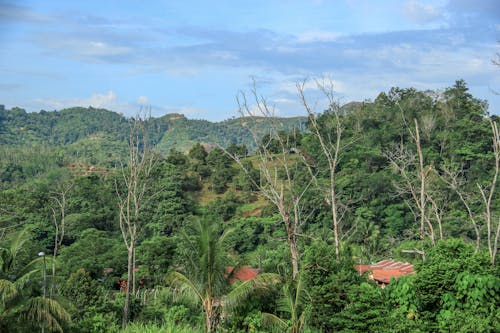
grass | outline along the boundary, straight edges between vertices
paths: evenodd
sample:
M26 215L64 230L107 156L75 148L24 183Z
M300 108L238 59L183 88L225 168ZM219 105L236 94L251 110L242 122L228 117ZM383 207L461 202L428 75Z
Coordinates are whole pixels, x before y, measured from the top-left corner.
M202 328L196 327L192 327L187 325L183 325L167 324L159 326L155 324L131 323L125 329L120 331L120 333L200 333L204 332Z

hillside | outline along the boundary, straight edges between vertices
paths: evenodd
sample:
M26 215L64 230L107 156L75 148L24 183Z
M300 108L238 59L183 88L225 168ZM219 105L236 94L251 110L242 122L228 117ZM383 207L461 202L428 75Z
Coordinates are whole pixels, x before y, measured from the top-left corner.
M0 144L9 145L37 145L64 146L68 145L92 146L96 139L101 139L105 135L107 141L111 141L110 145L119 145L125 141L129 126L129 119L117 113L105 109L87 108L78 107L48 112L43 110L37 113L29 113L18 107L10 109L0 108ZM168 114L161 117L151 119L151 136L160 152L166 153L172 148L182 151L187 151L193 144L198 142L208 146L222 145L227 147L230 143L244 144L252 151L255 147L255 143L251 132L254 128L259 138L270 130L272 124L262 118L258 119L236 118L218 122L211 122L204 120L189 119L180 114ZM276 119L286 131L295 128L304 129L306 121L305 117L282 118Z
M143 332L203 332L204 305L179 296L183 280L191 285L220 288L211 300L225 300L246 287L258 282L266 290L255 290L249 298L239 300L241 308L216 314L220 332L283 332L287 329L269 330L261 314L287 315L280 304L292 295L300 312L309 307L308 332L476 332L479 323L485 332L498 332L500 279L497 250L500 238L498 176L500 172L498 117L485 115L482 101L473 97L462 80L439 95L413 89L392 89L372 102L347 104L338 115L328 111L309 120L320 129L286 132L285 126L300 125L304 118L288 119L241 118L215 123L172 114L152 120L148 138L164 150L178 148L160 156L146 154L143 132L127 134L129 120L111 111L79 108L30 114L19 109L1 110L0 179L0 286L11 286L32 281L19 295L21 311L41 301L42 271L47 273L47 293L53 302L68 304L64 332L128 333ZM15 301L0 304L0 332L36 332L41 327L35 319L20 323ZM229 145L227 150L241 158L238 163L219 148L207 149L206 145L195 144L186 155L179 151L193 142L246 143L251 127L266 135L266 145L251 153L239 145ZM231 267L259 273L252 282L234 280L227 270ZM333 176L329 157L322 146L335 147L339 128L342 134ZM118 326L127 310L131 310L130 322L137 330L120 330ZM283 122L282 130L266 134L272 121ZM126 150L126 137L138 140L137 149ZM204 281L207 272L219 278ZM128 251L133 235L134 251ZM125 169L122 161L131 161Z

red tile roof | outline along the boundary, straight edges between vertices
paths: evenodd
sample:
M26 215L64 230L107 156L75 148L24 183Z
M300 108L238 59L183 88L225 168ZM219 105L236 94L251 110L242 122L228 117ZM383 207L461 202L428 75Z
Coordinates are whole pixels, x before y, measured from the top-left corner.
M370 271L369 279L374 280L380 283L386 284L390 283L391 277L396 279L403 275L414 274L413 264L409 263L405 263L397 262L393 260L383 260L379 262L374 264L362 264L356 265L356 270L362 274L366 272Z
M237 281L245 282L246 281L255 278L260 272L260 270L252 267L250 266L245 266L237 267L236 270L233 266L229 266L226 270L226 276L227 276L231 275L230 279L230 283L232 284ZM235 270L234 272L232 271Z

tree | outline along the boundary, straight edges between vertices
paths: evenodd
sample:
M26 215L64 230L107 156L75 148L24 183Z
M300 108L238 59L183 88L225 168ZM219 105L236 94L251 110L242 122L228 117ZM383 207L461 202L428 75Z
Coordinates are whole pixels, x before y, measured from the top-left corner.
M53 250L52 271L52 280L50 293L53 298L55 291L55 279L56 267L55 262L60 248L64 240L66 224L66 218L68 202L68 195L74 184L73 180L69 172L61 172L51 176L57 179L50 194L50 199L55 205L55 207L51 206L52 216L55 229L55 233Z
M123 314L122 327L126 326L129 318L130 292L135 293L136 284L135 281L135 256L137 237L144 224L144 222L141 217L142 210L145 203L151 195L148 191L150 190L152 178L152 173L156 163L156 157L148 141L148 132L146 126L146 120L137 115L131 122L128 145L128 162L126 166L121 166L121 176L122 188L116 181L116 191L118 199L119 219L120 228L123 240L127 250L127 277L126 296Z
M492 144L494 161L493 178L487 190L478 184L485 209L485 219L487 230L487 244L492 266L495 266L499 240L500 238L500 221L496 222L497 226L495 231L495 226L493 221L492 202L494 196L500 170L500 137L497 123L490 119L490 123L492 131Z
M308 301L311 307L310 314L311 326L322 330L328 332L336 331L338 327L337 314L349 304L348 299L349 291L356 285L360 283L364 280L355 269L354 263L351 256L347 253L337 261L335 254L335 248L325 242L314 242L305 250L303 261L303 281L310 297Z
M456 283L457 279L461 273L476 275L483 275L488 274L489 269L487 256L480 252L475 252L472 245L457 239L451 239L437 243L435 247L426 252L426 261L420 265L416 267L417 274L414 281L413 288L415 295L417 308L421 318L434 325L437 316L441 310L444 300L446 294L456 292Z
M382 332L387 330L387 323L388 313L386 305L384 303L383 290L374 284L364 282L359 285L351 286L347 296L348 300L346 306L334 318L337 328L335 331L342 332Z
M253 292L276 282L279 278L274 274L262 273L255 278L244 282L231 289L229 283L230 276L226 270L228 266L227 255L227 237L233 231L229 229L221 233L218 222L206 218L195 221L196 233L193 240L186 239L191 249L186 253L185 268L186 274L176 271L169 273L166 281L174 288L177 293L187 295L194 301L201 304L204 313L206 333L215 331L218 325L222 311L229 311L237 306L249 295Z
M188 155L191 159L195 159L196 160L200 163L204 163L208 154L207 153L205 149L201 144L197 142L195 145L193 145L189 151Z
M444 168L442 178L448 185L451 189L455 191L466 210L476 235L476 250L480 250L481 238L481 231L486 225L486 239L491 265L495 267L498 248L500 238L500 222L494 213L494 200L496 193L496 188L500 171L500 143L498 125L492 118L489 119L491 130L492 150L493 164L491 180L482 185L479 181L475 184L479 190L480 200L482 204L482 211L478 214L473 207L478 205L478 200L475 201L473 193L467 193L463 186L467 183L465 178L463 169L457 169L456 167L448 166ZM480 223L484 220L484 224Z
M300 252L298 246L298 239L302 225L305 221L302 215L303 211L303 202L304 196L313 182L313 176L306 180L301 176L313 173L302 154L291 154L292 151L299 151L296 146L297 141L293 140L293 135L284 135L278 120L275 116L274 110L267 102L265 98L259 96L254 85L251 94L254 100L255 106L249 104L246 94L242 92L238 98L239 110L242 117L247 117L255 121L263 116L272 125L269 135L264 137L261 145L256 130L252 132L257 148L257 168L261 174L258 180L253 177L252 173L243 162L238 155L234 155L226 150L225 151L239 166L258 190L260 194L272 203L277 209L285 227L292 268L292 278L297 277L299 272Z
M231 143L227 148L227 150L231 155L241 157L239 158L243 158L247 156L248 154L248 149L245 144L238 145L234 143Z
M28 331L41 328L56 332L63 332L63 324L71 322L71 318L67 311L60 305L58 301L50 297L40 296L39 284L33 284L41 274L40 266L45 258L39 258L34 260L20 270L17 274L12 271L17 262L17 258L25 245L31 238L27 229L24 229L13 235L9 243L5 242L0 243L0 330L3 332L8 332L14 327L20 327L24 328Z
M92 279L89 273L82 268L71 274L61 287L61 294L70 299L77 315L80 319L86 312L97 312L104 308L106 301L103 296L104 294L101 285L96 280Z
M333 87L328 87L324 84L317 83L318 88L322 91L328 100L329 106L323 117L325 122L319 122L308 102L305 96L305 81L301 84L297 84L302 103L307 112L310 126L314 135L319 142L323 156L327 159L327 163L329 175L329 184L326 199L331 208L332 220L336 258L340 259L340 227L342 220L341 207L337 190L338 187L336 178L339 160L341 151L345 148L341 144L343 129L343 124L341 118L339 103L334 100L333 91Z
M444 295L442 301L442 308L438 316L438 324L441 332L498 332L500 329L500 278L492 274L471 274L464 272L457 275L453 291Z
M275 314L267 313L262 313L263 324L266 326L272 326L278 328L280 332L300 333L305 331L311 308L310 302L311 300L309 295L304 288L305 287L300 276L283 285L282 290L282 294L278 301L278 306L277 311L290 314L288 318L281 318Z
M393 182L397 190L401 195L409 195L414 206L410 204L410 201L405 201L417 220L419 220L419 233L421 240L425 239L426 234L426 230L425 226L427 225L427 232L433 246L435 245L435 234L433 225L429 217L428 201L433 202L433 207L436 212L438 211L436 201L432 199L431 193L429 190L431 175L433 169L432 165L426 166L422 149L420 135L419 124L416 118L414 118L414 130L407 126L411 137L415 144L417 153L416 155L407 149L402 143L391 150L388 150L385 155L388 159L393 170L401 176L401 183ZM397 104L402 114L405 125L406 123L404 113L402 108ZM438 213L438 218L439 230L442 230L440 217ZM441 237L443 232L440 232Z
M111 237L107 232L94 229L95 228L89 228L81 232L78 239L70 246L63 247L59 257L60 262L65 264L59 269L64 275L68 276L80 269L84 269L94 279L98 279L108 283L113 277L121 275L126 269L127 261L126 256L124 259L125 251L119 238ZM105 272L110 270L113 274L110 276Z

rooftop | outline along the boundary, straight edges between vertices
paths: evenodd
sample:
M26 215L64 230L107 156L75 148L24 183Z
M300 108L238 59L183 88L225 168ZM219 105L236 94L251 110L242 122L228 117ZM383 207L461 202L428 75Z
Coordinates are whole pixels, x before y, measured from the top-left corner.
M389 284L391 279L392 278L396 279L400 277L405 275L414 274L413 264L405 262L406 263L398 262L391 260L383 260L374 264L360 264L356 265L356 270L361 274L368 272L372 272L368 276L370 280L374 280L380 283L385 284Z

